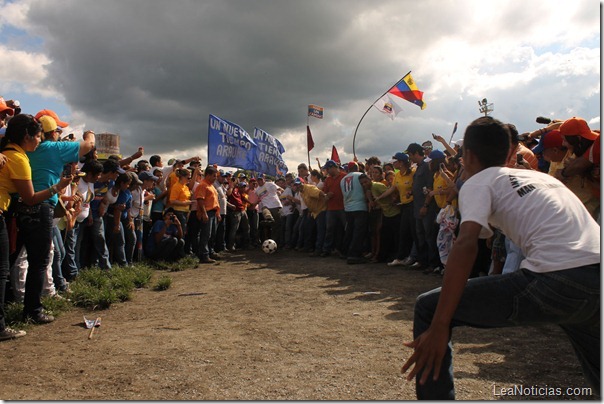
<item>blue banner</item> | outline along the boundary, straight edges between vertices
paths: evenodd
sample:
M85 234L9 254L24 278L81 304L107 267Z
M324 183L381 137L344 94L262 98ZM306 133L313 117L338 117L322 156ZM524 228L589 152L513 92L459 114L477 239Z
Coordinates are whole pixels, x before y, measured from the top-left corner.
M285 151L284 147L278 139L259 128L255 128L253 139L257 147L254 152L255 171L272 176L283 175L287 174L288 168L283 160L282 155Z
M249 135L241 126L222 119L210 114L209 118L208 139L208 164L216 164L220 166L233 167L249 170L255 170L255 157L257 146L253 139Z

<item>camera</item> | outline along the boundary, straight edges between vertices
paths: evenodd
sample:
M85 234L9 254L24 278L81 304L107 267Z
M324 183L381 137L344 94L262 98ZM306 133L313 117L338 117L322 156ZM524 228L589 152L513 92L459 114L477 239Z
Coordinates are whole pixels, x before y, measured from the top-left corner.
M517 156L517 163L518 165L522 165L524 161L523 156L522 154L518 153Z

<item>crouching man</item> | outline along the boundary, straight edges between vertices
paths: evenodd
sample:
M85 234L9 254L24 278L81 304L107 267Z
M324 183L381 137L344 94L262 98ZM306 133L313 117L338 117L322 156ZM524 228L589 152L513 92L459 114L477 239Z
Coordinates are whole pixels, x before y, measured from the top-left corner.
M459 236L450 253L442 287L420 295L416 301L414 320L414 340L404 344L414 351L401 369L409 381L415 377L417 398L430 400L455 398L452 363L451 337L452 327L465 326L488 328L544 324L558 324L569 337L587 379L598 397L600 392L600 228L578 198L558 180L537 171L505 168L511 139L506 125L490 117L482 117L471 123L466 130L463 145L464 168L468 178L460 190L459 201L461 220ZM520 247L525 258L516 272L503 275L468 279L477 253L477 239L491 236L490 225L500 229L513 242Z
M175 213L174 209L170 207L163 212L163 220L156 221L151 229L151 233L147 239L145 251L147 257L154 260L172 262L179 260L185 256L183 233L182 226Z

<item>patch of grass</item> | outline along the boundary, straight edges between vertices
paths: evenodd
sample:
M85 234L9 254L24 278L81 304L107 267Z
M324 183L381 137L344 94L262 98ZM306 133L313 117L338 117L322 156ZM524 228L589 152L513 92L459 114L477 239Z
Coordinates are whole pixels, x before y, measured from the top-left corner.
M153 290L157 291L161 291L166 290L171 287L172 279L169 275L165 275L165 274L160 277L159 278L153 287Z
M175 262L170 263L162 262L162 265L166 267L169 271L174 272L182 271L186 269L193 268L197 268L199 264L199 260L197 257L189 255Z
M81 270L76 280L70 283L71 293L64 299L58 299L49 297L43 298L42 302L47 312L53 316L57 316L75 306L99 310L109 308L113 303L127 301L132 299L134 289L148 287L151 283L154 273L154 268L175 271L180 271L185 269L197 267L197 258L190 256L174 263L141 262L129 267L115 267L110 270L103 270L97 267L93 268L85 268ZM23 303L9 303L4 306L6 323L18 329L26 329L32 325L22 322ZM153 290L166 290L171 286L172 278L167 275L162 275L153 286Z

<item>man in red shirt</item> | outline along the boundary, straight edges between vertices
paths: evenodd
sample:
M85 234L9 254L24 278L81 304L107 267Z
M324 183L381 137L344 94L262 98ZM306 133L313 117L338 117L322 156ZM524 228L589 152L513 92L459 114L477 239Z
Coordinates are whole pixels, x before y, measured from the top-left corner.
M326 231L325 240L321 257L325 257L329 256L334 248L341 253L341 245L343 238L346 221L343 196L342 191L340 186L340 182L345 175L334 160L329 160L322 168L327 170L328 176L326 177L322 191L322 196L327 200L326 223Z

